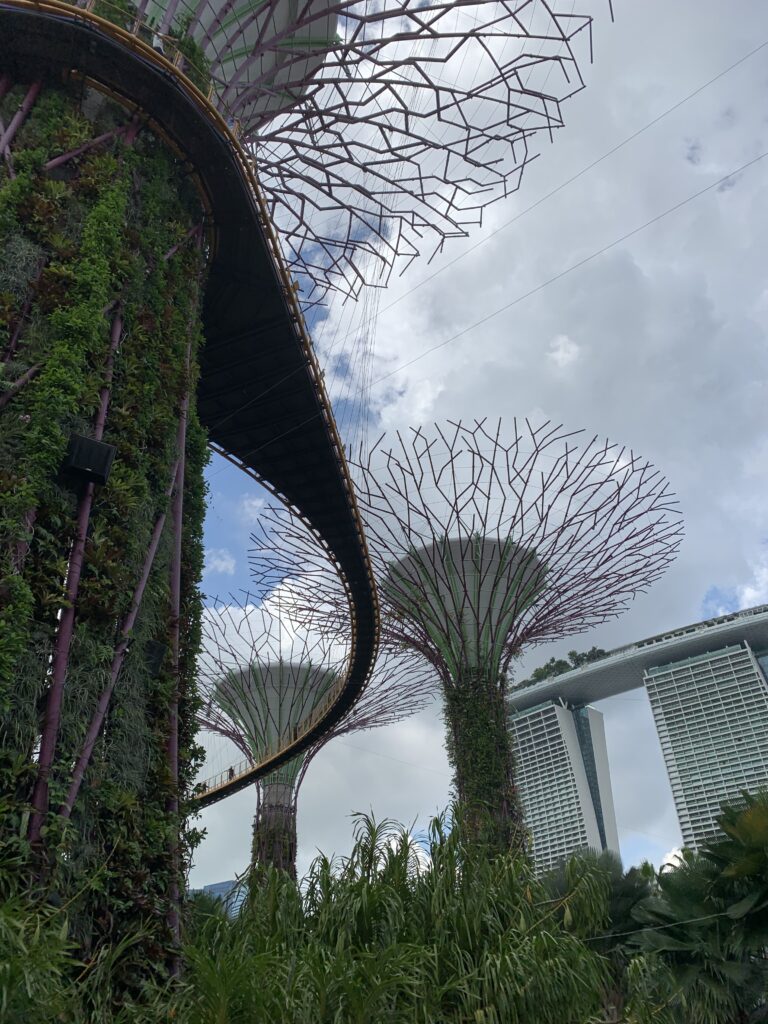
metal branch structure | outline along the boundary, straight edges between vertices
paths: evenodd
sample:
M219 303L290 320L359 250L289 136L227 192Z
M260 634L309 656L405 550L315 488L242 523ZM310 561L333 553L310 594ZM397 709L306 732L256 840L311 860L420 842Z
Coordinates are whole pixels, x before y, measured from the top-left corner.
M487 826L491 843L499 848L523 841L514 783L514 768L506 728L505 699L511 662L527 648L590 629L624 612L633 598L661 576L674 557L682 536L681 521L665 477L628 448L545 423L538 426L514 420L506 440L500 423L454 423L398 434L392 447L380 440L365 459L352 464L381 602L381 643L386 650L414 652L437 671L444 695L449 754L454 768L457 794L478 834ZM291 562L308 565L312 554L304 537L287 518L277 513L254 558L261 576L285 574ZM328 612L308 599L293 611L307 624L321 631ZM270 556L268 548L279 540L281 551ZM487 809L492 824L480 822Z
M426 247L434 254L449 237L462 237L481 220L483 207L517 189L535 134L551 135L563 122L561 103L584 86L578 62L590 56L590 17L580 13L560 14L539 0L474 0L458 3L441 0L299 2L289 25L279 17L286 7L273 0L253 15L248 4L230 18L229 35L205 36L216 76L242 50L241 31L254 38L254 49L219 97L220 106L241 122L242 139L252 158L291 267L311 282L306 299L321 300L329 289L356 296L364 284L384 284L396 262L404 266Z
M203 702L198 719L203 729L229 740L242 754L248 767L260 762L295 738L303 723L327 697L342 674L346 654L342 620L337 620L336 629L315 636L294 624L281 611L282 601L272 597L264 605L220 603L207 611L204 620L204 651L200 681ZM297 841L296 820L299 789L312 759L332 738L348 733L390 724L421 710L432 698L435 684L421 665L408 658L386 655L376 668L368 686L348 714L301 753L255 783L256 805L253 834L252 867L272 865L295 875ZM309 581L294 579L280 586L289 590ZM287 604L292 607L297 593L294 588ZM215 779L201 784L203 789L216 783ZM225 773L234 775L237 769L233 764Z
M462 237L481 220L483 208L516 189L538 133L550 138L563 123L562 103L584 87L581 66L591 60L591 7L610 11L610 0L583 0L578 10L556 11L547 0L301 0L269 0L255 5L247 0L138 0L134 15L110 0L99 0L98 12L178 66L236 132L255 170L289 265L305 287L304 303L321 302L329 290L356 297L365 284L384 285L394 264L405 265L424 249L434 254L449 237Z

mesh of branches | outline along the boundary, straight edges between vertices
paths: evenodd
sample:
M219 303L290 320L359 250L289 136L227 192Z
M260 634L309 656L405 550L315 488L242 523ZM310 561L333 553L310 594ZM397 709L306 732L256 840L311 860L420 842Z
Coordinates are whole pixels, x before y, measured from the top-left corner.
M397 435L390 445L382 437L360 461L350 460L382 607L381 639L385 649L417 652L436 669L444 685L450 686L462 670L482 664L503 676L522 648L582 632L624 612L634 597L658 579L673 560L682 538L682 522L666 478L629 448L553 425L514 420L505 440L500 421L493 426L482 420L466 425L458 421ZM302 565L308 579L324 570L300 526L280 509L267 517L251 561L257 577L289 575L291 565ZM298 588L293 595L295 616L321 633L335 617Z
M400 0L396 3L365 0L271 0L257 5L205 0L177 0L167 6L195 42L212 82L212 97L222 113L238 124L242 139L254 163L291 264L310 279L312 300L333 289L355 296L365 283L384 284L395 260L412 260L428 237L434 250L480 221L482 207L516 189L535 134L550 135L563 124L561 104L584 86L579 64L591 59L591 17L586 13L557 13L546 0ZM166 12L161 28L168 29L172 17Z
M203 700L198 722L203 728L232 742L253 765L264 759L269 747L284 746L344 672L343 663L349 648L344 635L344 598L336 574L330 571L322 579L322 586L328 586L328 598L322 603L326 609L324 633L313 633L294 620L288 609L296 607L302 583L301 577L281 578L279 603L274 597L263 604L220 602L206 612L203 628L203 652L200 688ZM258 806L264 801L266 788L273 786L272 795L295 807L298 791L311 760L334 737L394 723L424 708L431 701L435 686L429 670L407 654L386 651L377 662L370 681L344 718L315 741L306 751L256 784ZM313 591L318 598L322 591L316 585Z

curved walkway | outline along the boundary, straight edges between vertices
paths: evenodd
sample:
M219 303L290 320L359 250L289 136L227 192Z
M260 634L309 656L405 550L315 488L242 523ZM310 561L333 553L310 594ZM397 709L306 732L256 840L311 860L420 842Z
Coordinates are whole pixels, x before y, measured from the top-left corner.
M375 653L378 635L378 608L364 535L342 446L307 331L262 197L243 150L217 111L175 65L136 36L90 13L57 0L0 0L0 70L23 82L40 79L58 83L66 76L83 78L146 118L151 128L190 162L211 214L206 226L211 255L203 312L206 341L201 361L198 408L213 448L293 508L319 538L343 581L350 604L351 647L348 670L326 702L300 727L293 743L274 751L259 764L211 782L196 798L203 807L248 785L302 751L345 713L364 687Z

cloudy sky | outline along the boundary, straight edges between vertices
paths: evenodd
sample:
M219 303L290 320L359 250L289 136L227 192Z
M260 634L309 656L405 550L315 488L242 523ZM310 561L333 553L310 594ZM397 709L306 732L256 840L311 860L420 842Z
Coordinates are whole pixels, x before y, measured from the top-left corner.
M453 242L439 261L414 264L381 295L371 358L345 364L351 394L372 378L370 433L462 417L549 419L629 445L663 470L679 497L687 532L679 557L667 576L618 620L578 639L537 651L521 665L521 672L570 647L615 646L725 611L768 601L768 431L766 424L768 293L765 270L768 206L765 199L768 141L768 44L768 26L765 0L677 0L614 1L615 24L603 16L595 27L595 64L586 69L587 88L565 107L567 126L528 168L519 193L486 211L485 224L466 242ZM350 846L353 811L368 811L418 825L448 802L450 784L438 707L394 727L336 739L315 759L304 782L299 805L299 871L304 870L316 849L343 854ZM637 691L602 702L622 852L626 865L647 857L657 862L681 839L647 700ZM255 486L220 461L211 465L205 590L222 596L247 584L248 536L264 499ZM193 886L233 877L247 865L253 796L246 791L203 813L208 836L196 855ZM679 107L553 195L548 194L682 100ZM334 311L318 333L321 353L327 332L350 314Z

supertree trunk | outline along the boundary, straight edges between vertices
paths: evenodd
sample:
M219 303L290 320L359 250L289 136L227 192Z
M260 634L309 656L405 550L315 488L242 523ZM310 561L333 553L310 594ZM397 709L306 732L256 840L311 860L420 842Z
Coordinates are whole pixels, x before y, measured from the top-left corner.
M463 814L463 825L467 838L484 846L492 854L525 849L526 844L521 805L515 784L514 758L507 720L504 690L499 681L480 672L465 672L444 689L444 710L447 754L454 773L454 785L458 802Z
M31 803L29 836L37 858L37 883L80 894L72 908L71 933L86 951L136 928L143 928L157 964L172 954L173 910L166 905L178 870L178 851L186 851L184 794L194 758L194 680L199 621L205 443L194 409L186 411L186 396L195 391L201 334L199 306L206 253L201 241L202 203L193 182L174 154L129 112L84 85L37 87L6 82L0 108L3 161L0 166L0 346L4 359L0 409L0 735L2 789L17 795L0 827L18 837ZM173 647L173 657L154 665L148 651ZM177 515L168 504L174 479L180 492ZM139 984L142 978L125 961L126 984ZM98 894L85 880L101 870ZM173 771L168 771L168 740L173 744Z
M297 827L296 789L289 783L272 781L268 778L258 785L260 790L256 813L254 817L251 864L256 870L254 878L258 878L258 868L270 866L288 874L296 880Z

